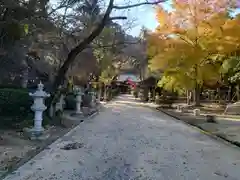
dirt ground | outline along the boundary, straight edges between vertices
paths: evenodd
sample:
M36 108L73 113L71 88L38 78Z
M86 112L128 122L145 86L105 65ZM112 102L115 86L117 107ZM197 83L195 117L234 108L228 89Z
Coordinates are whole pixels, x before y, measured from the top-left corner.
M12 171L16 169L23 164L32 158L46 148L56 140L78 125L78 123L77 123L73 125L68 127L69 126L62 127L58 126L54 126L46 127L44 132L50 136L45 140L36 140L34 141L29 139L25 136L24 135L23 131L9 130L1 130L0 128L0 180L2 176L3 178L7 173ZM86 119L92 116L96 112L92 112L92 113L85 116L84 119ZM98 111L101 110L102 106L100 105L97 107ZM71 113L73 111L71 111L67 113Z
M230 142L238 146L240 146L240 116L234 115L225 115L223 114L225 109L225 107L221 105L207 103L209 104L202 104L202 107L198 108L200 109L200 116L195 116L193 115L193 111L194 107L186 107L183 112L178 112L176 108L178 106L173 104L173 108L160 108L162 107L156 108L175 118L197 127L212 134ZM206 121L206 115L212 115L214 116L216 121L215 123L211 123Z
M58 138L62 136L70 130L70 128L67 128L51 126L46 131L50 134L49 138L43 141L34 141L30 140L25 137L24 138L23 132L16 131L12 130L0 130L1 137L0 142L0 177L4 176L7 172L11 171L18 167L20 165L24 163L34 156L47 146L57 139Z

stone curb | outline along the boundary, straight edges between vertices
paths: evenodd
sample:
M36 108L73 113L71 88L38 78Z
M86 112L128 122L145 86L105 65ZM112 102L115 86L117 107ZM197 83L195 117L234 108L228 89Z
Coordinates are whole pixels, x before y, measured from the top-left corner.
M171 114L171 113L165 111L165 110L159 108L157 109L156 110L161 112L175 119L176 120L177 120L195 129L206 135L207 135L212 138L222 142L229 145L230 144L234 146L239 148L240 147L240 143L235 141L232 141L220 135L218 135L214 134L209 131L207 131L203 128L197 125L190 124L186 122L180 118L176 116Z
M27 152L25 157L24 157L13 166L11 167L9 167L8 171L4 173L0 176L0 179L4 179L5 177L11 173L12 173L16 170L21 166L28 162L29 161L43 151L48 148L51 144L55 143L60 140L61 140L62 137L70 135L73 132L78 129L79 126L82 122L76 126L68 131L67 133L63 134L59 137L53 141L51 140L46 140L46 142L41 146L35 147L37 148L32 151ZM89 116L85 118L83 122L86 120L92 119L93 118L97 115L99 114L99 110Z

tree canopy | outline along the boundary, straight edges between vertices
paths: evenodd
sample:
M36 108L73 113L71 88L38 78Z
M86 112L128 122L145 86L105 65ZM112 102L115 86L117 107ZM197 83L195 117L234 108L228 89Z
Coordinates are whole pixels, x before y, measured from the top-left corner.
M134 4L126 3L122 5L115 5L115 0L110 0L106 2L99 0L59 0L55 1L45 0L31 0L27 1L17 0L2 0L0 4L0 67L2 75L0 79L0 82L9 81L13 79L32 79L28 76L40 76L51 81L53 91L57 89L69 75L83 76L87 77L90 73L100 76L104 69L109 67L113 67L117 70L125 61L131 59L132 54L126 51L128 45L132 47L132 45L137 43L138 39L137 40L127 34L122 26L115 21L118 20L124 20L128 18L124 16L111 16L111 12L116 10L120 11L131 8L143 5L154 5L163 1L154 0L144 1ZM89 61L85 59L90 57Z
M197 1L186 1L174 0L172 4L173 11L168 12L161 6L157 7L156 14L159 25L154 32L148 34L148 52L150 59L149 65L152 71L162 70L163 76L158 85L170 90L175 90L183 93L186 90L194 90L196 91L205 84L214 85L222 80L222 73L220 70L223 64L223 60L230 56L239 49L240 37L238 32L239 30L239 14L232 18L230 15L230 11L236 8L236 1L215 1L211 0L205 1L201 0Z

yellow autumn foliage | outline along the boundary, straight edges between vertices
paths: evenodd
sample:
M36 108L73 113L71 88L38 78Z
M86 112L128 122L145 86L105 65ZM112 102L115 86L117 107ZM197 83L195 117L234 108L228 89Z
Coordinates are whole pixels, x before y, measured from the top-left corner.
M163 72L163 76L159 84L159 86L169 89L194 89L196 84L200 85L200 86L206 82L214 84L222 80L221 79L219 68L221 67L221 62L215 60L216 55L228 55L235 51L239 48L240 40L240 16L236 16L235 18L230 18L227 11L228 10L214 13L212 8L208 8L207 1L200 0L195 4L189 4L179 3L179 1L173 0L173 12L168 12L160 7L156 10L156 15L159 25L153 33L148 35L148 54L150 58L149 63L149 68L153 71L157 71L161 70ZM223 4L220 3L216 5L223 9Z

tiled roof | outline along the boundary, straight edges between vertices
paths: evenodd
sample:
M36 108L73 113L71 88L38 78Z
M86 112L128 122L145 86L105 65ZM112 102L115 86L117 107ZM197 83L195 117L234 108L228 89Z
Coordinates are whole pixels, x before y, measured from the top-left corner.
M122 82L127 80L128 79L129 79L135 82L140 82L140 78L138 76L131 74L120 74L118 77L117 81L121 81Z

